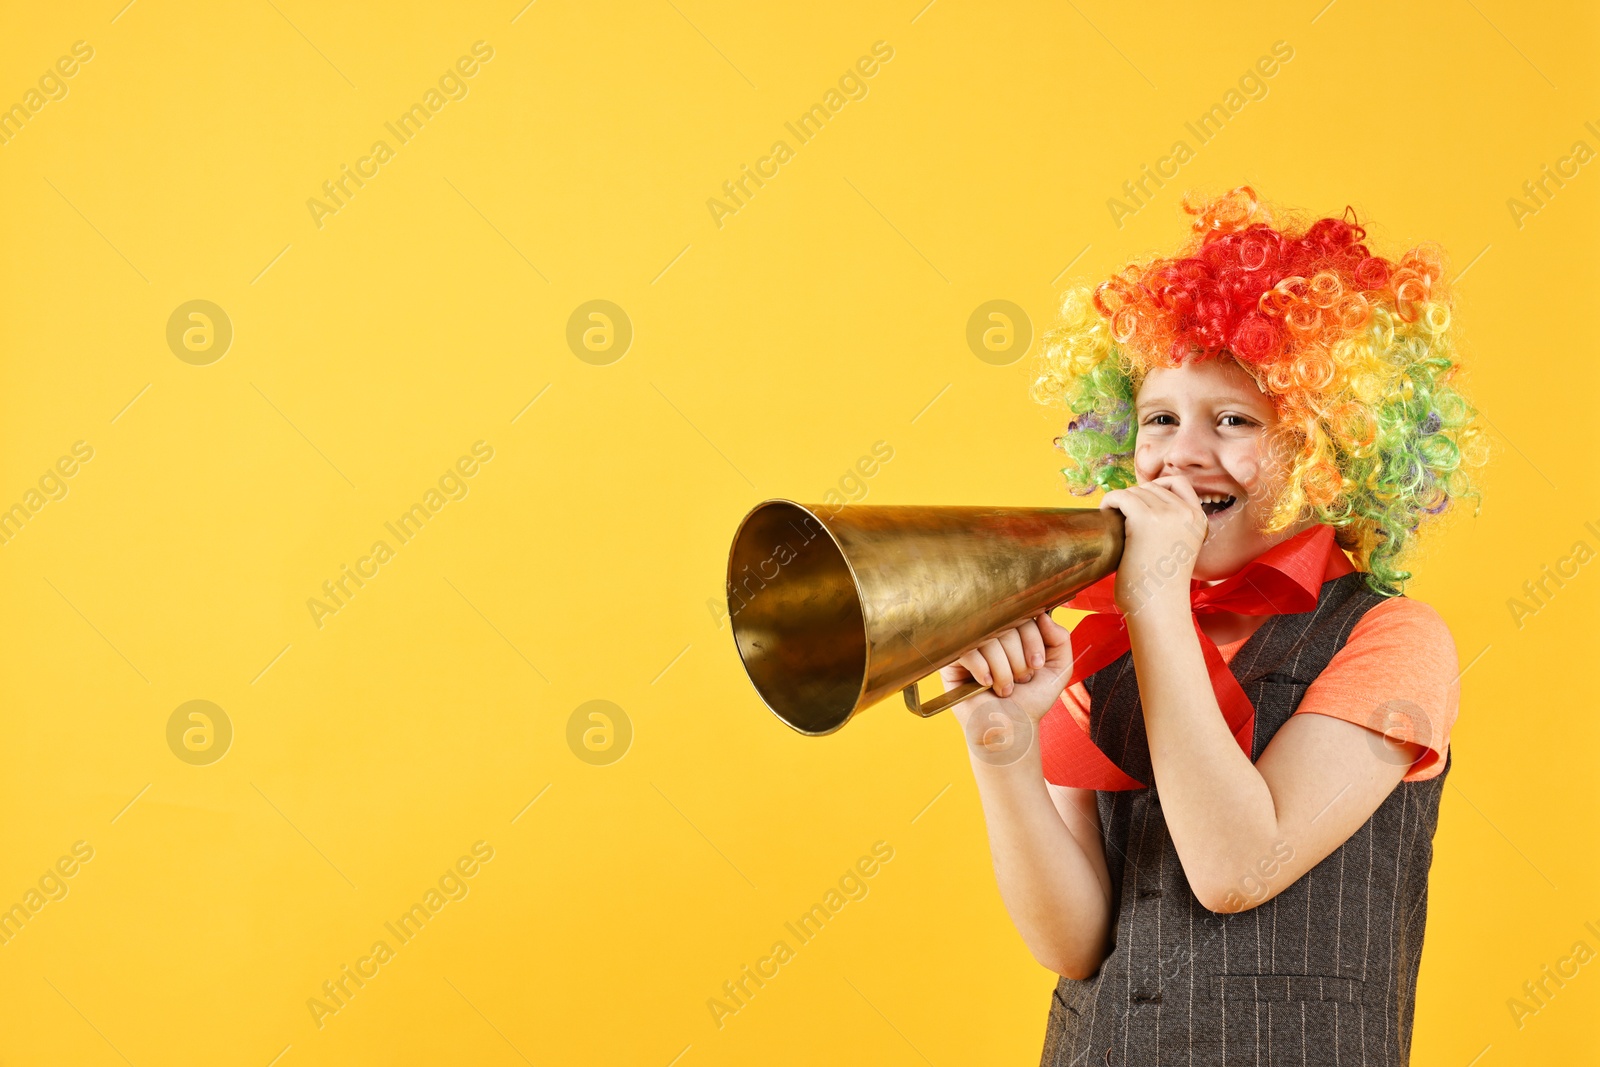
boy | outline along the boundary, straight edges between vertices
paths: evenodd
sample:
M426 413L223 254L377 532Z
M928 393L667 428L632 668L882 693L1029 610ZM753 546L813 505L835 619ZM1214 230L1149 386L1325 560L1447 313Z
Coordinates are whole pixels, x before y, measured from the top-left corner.
M1456 651L1448 629L1432 608L1402 595L1401 556L1424 520L1473 490L1466 473L1485 441L1459 391L1438 254L1419 248L1396 263L1370 255L1352 218L1277 228L1252 191L1243 187L1194 209L1197 240L1181 256L1129 267L1093 291L1067 294L1063 322L1048 335L1035 398L1065 401L1076 416L1058 443L1076 462L1065 473L1074 492L1107 491L1099 506L1122 512L1127 537L1118 570L1068 605L1093 611L1070 635L1046 613L970 651L942 673L948 687L975 677L996 687L955 707L970 745L1003 901L1036 958L1062 976L1051 1002L1042 1064L1273 1063L1395 1065L1407 1063L1434 829L1458 699ZM1000 720L1038 726L997 756Z

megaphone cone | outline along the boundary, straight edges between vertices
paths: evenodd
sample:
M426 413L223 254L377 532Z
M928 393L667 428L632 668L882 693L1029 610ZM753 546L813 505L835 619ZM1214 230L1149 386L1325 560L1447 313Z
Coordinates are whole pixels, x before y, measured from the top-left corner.
M901 690L910 709L925 718L989 687L972 681L923 705L915 684L989 638L1066 601L1082 589L1115 570L1123 550L1123 519L1113 509L876 505L823 506L772 498L757 505L742 519L730 550L727 578L728 609L737 649L756 692L781 721L805 735L834 733L860 711Z

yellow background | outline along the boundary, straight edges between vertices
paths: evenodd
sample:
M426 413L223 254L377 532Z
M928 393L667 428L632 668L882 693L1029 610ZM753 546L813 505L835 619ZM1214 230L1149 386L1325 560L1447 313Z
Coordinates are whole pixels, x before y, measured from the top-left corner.
M1506 202L1598 125L1593 7L1474 2L1197 5L648 2L353 5L112 1L13 9L0 42L0 104L16 101L79 39L95 54L0 152L4 282L0 505L13 505L80 439L95 454L0 552L5 613L0 907L19 900L80 839L95 854L0 952L0 1060L21 1064L778 1063L1033 1064L1054 978L1031 960L999 902L967 757L950 718L921 723L886 702L826 741L794 735L761 707L713 610L736 521L763 497L820 500L878 440L894 448L863 498L876 503L1063 505L1053 413L1026 400L1029 359L994 367L967 348L966 321L985 300L1014 300L1044 329L1062 287L1183 237L1179 193L1249 184L1274 201L1334 215L1355 204L1386 255L1432 238L1449 252L1472 383L1498 443L1482 513L1437 530L1409 590L1445 615L1468 670L1438 836L1412 1061L1424 1065L1595 1063L1600 964L1590 963L1519 1029L1506 1003L1600 924L1594 833L1593 564L1519 627L1507 601L1595 533L1593 302L1598 174L1591 163L1520 226ZM878 840L895 849L869 886L720 1030L706 1005ZM306 1005L479 840L493 861L320 1030ZM479 439L494 458L334 616L315 626L306 605ZM480 39L495 56L320 229L305 206ZM622 306L636 334L620 361L592 366L566 346L567 317L594 298ZM224 358L194 367L167 347L168 316L193 298L216 302L235 329ZM220 705L235 733L221 761L194 767L167 747L168 717L190 699ZM621 761L590 766L567 746L568 717L590 699L616 703L635 735ZM895 54L808 145L783 130L881 39ZM1184 130L1281 39L1295 54L1207 145ZM795 157L720 228L705 202L782 137ZM1182 137L1196 156L1119 229L1106 203Z

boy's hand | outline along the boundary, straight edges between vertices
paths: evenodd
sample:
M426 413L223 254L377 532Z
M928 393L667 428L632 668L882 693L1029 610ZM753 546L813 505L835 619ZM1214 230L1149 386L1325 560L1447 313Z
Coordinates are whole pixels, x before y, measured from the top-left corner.
M1189 603L1190 583L1201 546L1209 532L1209 520L1194 489L1185 477L1170 474L1129 488L1107 492L1098 507L1116 509L1124 516L1125 546L1116 573L1114 597L1122 613L1131 617L1150 602Z
M1069 631L1045 612L973 648L939 672L947 691L974 679L995 687L955 705L951 711L961 723L971 750L987 762L1003 764L1014 762L1027 752L1036 733L1036 725L1053 706L1071 674L1073 658Z

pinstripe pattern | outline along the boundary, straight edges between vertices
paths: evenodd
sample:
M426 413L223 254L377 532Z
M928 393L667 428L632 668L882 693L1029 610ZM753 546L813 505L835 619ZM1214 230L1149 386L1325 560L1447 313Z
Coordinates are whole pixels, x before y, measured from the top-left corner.
M1061 978L1052 996L1041 1067L1123 1064L1140 1067L1297 1064L1303 1067L1403 1067L1409 1060L1415 989L1426 917L1427 881L1439 804L1450 758L1440 774L1429 780L1399 784L1358 831L1293 884L1263 904L1232 916L1206 911L1190 891L1163 817L1157 787L1097 793L1115 909L1115 946L1097 974L1085 981ZM1323 584L1316 608L1302 614L1270 616L1241 648L1229 665L1257 710L1251 759L1257 759L1365 612L1381 601L1356 572ZM1154 782L1130 652L1089 678L1092 740L1121 768L1140 781Z

